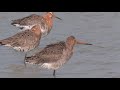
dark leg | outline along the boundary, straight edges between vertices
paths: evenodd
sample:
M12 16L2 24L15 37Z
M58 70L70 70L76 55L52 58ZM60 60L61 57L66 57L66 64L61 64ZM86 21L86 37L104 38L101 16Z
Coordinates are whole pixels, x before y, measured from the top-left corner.
M53 76L56 77L55 73L56 71L55 69L53 72Z
M27 53L25 55L24 62L25 68L26 66L26 61L25 63L26 59Z

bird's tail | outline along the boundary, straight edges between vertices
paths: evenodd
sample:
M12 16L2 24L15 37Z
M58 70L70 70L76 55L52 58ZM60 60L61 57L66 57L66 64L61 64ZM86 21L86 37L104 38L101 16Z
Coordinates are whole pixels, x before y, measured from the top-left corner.
M38 64L38 59L37 61L34 57L30 56L32 57L26 57L25 59L25 63L31 64L34 65Z
M13 19L11 25L14 25L16 23Z
M0 41L0 45L3 45L2 41Z
M0 45L7 45L4 43L2 43L4 42L0 40Z
M12 25L19 23L18 22L18 20L12 20L11 26Z

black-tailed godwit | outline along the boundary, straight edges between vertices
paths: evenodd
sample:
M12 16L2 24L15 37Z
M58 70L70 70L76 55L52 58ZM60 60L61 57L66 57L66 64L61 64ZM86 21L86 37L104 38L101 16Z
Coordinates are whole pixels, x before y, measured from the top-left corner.
M41 37L41 33L40 26L38 25L33 26L30 30L26 30L18 33L13 36L7 38L2 40L0 40L0 45L11 47L19 51L21 51L26 52L31 50L35 48L39 45Z
M65 42L63 41L58 42L53 44L48 45L42 50L34 55L29 57L25 57L25 64L35 64L39 65L43 68L51 69L54 70L53 75L55 78L55 71L68 61L72 56L73 54L73 48L75 44L80 44L89 45L93 45L82 41L80 41L76 40L74 36L70 36L70 38L69 36Z
M61 20L59 17L55 16L56 15L52 12L46 12L46 14L42 15L44 16L40 15L32 14L32 15L25 17L21 19L13 20L11 24L12 25L18 27L23 30L30 29L36 24L39 24L41 28L42 36L45 36L49 34L53 26L53 19L56 18L60 19Z

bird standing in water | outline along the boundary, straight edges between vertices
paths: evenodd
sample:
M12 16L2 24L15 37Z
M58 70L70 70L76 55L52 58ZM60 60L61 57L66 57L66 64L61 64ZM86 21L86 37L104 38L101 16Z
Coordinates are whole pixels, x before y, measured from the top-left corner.
M40 42L41 37L41 33L40 26L38 25L33 26L31 29L30 29L20 32L12 36L2 40L0 40L0 45L11 47L15 49L16 50L26 52L31 50L37 47L38 47L38 46Z
M73 49L75 45L76 44L91 45L93 45L82 41L80 41L76 40L74 36L71 36L67 38L66 41L62 41L52 44L48 45L42 50L34 55L29 57L25 57L25 63L28 64L35 64L39 65L43 68L45 68L54 70L53 73L54 78L55 76L55 71L58 69L64 64L72 57L73 53Z

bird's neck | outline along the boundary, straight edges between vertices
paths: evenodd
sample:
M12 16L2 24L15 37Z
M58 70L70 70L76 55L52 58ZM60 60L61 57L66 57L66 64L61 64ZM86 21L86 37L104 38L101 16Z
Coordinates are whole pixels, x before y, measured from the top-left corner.
M53 25L53 18L50 17L46 15L47 16L44 16L45 19L48 25L49 30L51 30Z
M66 44L66 48L69 50L73 51L74 47L74 45L67 43Z

